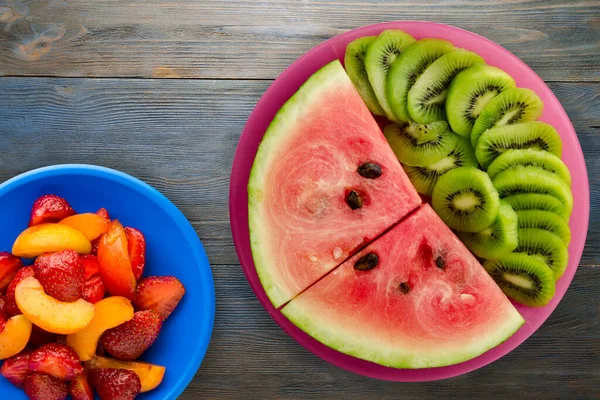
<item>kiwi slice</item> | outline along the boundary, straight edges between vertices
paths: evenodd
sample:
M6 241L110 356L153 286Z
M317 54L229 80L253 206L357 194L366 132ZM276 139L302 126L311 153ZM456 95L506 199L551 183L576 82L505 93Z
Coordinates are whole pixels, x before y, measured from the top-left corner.
M497 218L491 226L481 231L474 233L460 232L456 233L463 243L478 257L488 259L498 259L511 252L517 247L518 243L517 228L518 230L518 221L517 214L508 203L501 201Z
M552 233L558 237L567 245L570 243L571 238L571 234L569 226L561 217L554 213L548 211L536 210L521 210L516 212L518 219L518 224L519 228L528 229L542 229Z
M554 274L554 279L557 280L562 276L568 265L568 251L566 246L561 239L552 233L541 229L524 229L520 228L518 231L518 245L514 252L517 253L523 253L536 258L548 265Z
M368 77L365 66L365 58L368 47L376 38L375 36L366 36L357 39L348 44L346 48L345 57L344 61L346 70L349 77L369 109L373 114L383 116L386 114L381 107L374 92Z
M430 195L435 184L440 176L453 169L465 166L477 167L478 163L473 150L468 139L460 136L456 135L456 145L447 156L436 162L423 167L404 165L404 168L411 181L419 193L426 195Z
M458 73L475 64L485 64L484 60L478 54L461 49L456 50L444 55L432 63L422 74L416 81L408 93L408 108L410 116L413 120L423 124L434 121L446 119L445 110L445 103L447 92L451 82Z
M504 91L493 99L486 105L473 126L470 137L472 145L475 148L480 137L486 130L494 127L529 121L537 120L541 116L544 106L542 100L532 90L523 88L512 88Z
M568 213L571 213L573 205L573 197L570 188L557 175L537 167L529 166L525 167L517 166L499 173L492 181L494 186L502 198L517 194L528 193L549 194L561 201L565 206Z
M507 89L517 87L514 79L508 74L499 68L487 65L474 65L459 73L452 81L449 87L445 105L447 119L453 131L462 136L469 137L474 124L477 119L487 104L499 94Z
M569 170L560 158L548 152L532 149L524 149L520 150L508 150L497 157L489 166L487 171L492 179L499 173L509 168L516 166L535 166L556 174L570 187L571 185L571 176Z
M447 172L439 178L432 191L432 206L441 219L451 228L463 232L477 232L490 227L496 219L499 209L499 196L487 174L479 169L472 167L460 167Z
M507 296L517 302L532 307L538 307L546 305L551 300L555 293L555 284L553 271L543 262L533 257L523 254L519 254L511 253L498 260L488 260L483 265L485 269Z
M454 50L454 46L450 42L439 39L426 38L417 41L405 48L397 59L392 64L389 71L386 87L386 95L391 108L396 118L401 121L407 121L411 119L407 106L407 97L409 91L416 81L419 76L435 61L442 56Z
M401 124L390 124L384 128L384 133L387 140L399 161L406 165L417 166L423 166L438 162L450 152L455 146L458 136L449 130L448 125L445 121L436 121L429 124L423 125L412 122Z
M475 149L476 156L481 166L485 169L501 154L506 151L512 149L528 149L541 150L549 152L559 157L562 155L562 142L556 130L550 125L546 123L537 121L533 121L497 127L487 130L480 138Z
M407 46L415 42L414 38L405 32L398 30L384 30L368 47L365 59L365 65L369 80L380 105L388 119L395 121L396 119L386 98L386 82L390 66Z
M536 210L547 211L555 214L562 218L564 221L568 221L570 215L565 205L559 200L551 195L541 194L532 194L518 194L503 198L504 201L510 204L517 213L524 210Z

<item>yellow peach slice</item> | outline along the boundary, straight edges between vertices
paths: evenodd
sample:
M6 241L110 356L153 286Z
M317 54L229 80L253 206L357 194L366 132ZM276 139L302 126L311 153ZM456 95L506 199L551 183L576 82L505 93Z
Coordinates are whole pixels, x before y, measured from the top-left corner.
M108 230L110 225L110 221L96 214L90 213L84 213L67 217L58 223L69 226L78 230L81 232L91 241L95 240Z
M17 354L25 348L29 340L32 329L32 323L23 315L18 315L10 318L6 323L4 328L0 334L0 360L4 360Z
M99 301L94 305L96 310L94 318L86 328L76 333L67 336L67 344L77 352L81 361L88 361L92 359L96 352L98 342L102 334L107 330L116 327L133 318L134 310L129 300L120 296L113 296Z
M141 384L141 392L147 392L154 389L159 386L163 379L166 369L165 367L148 363L136 361L124 361L98 356L96 356L92 359L84 363L86 369L99 369L103 368L114 369L126 369L135 372L139 377Z
M92 247L89 239L83 233L76 229L64 224L52 223L46 223L33 226L22 232L17 238L13 245L12 252L16 257L32 258L44 253L51 252L56 252L69 249L72 249L81 254L87 254L91 252Z
M17 284L15 291L15 298L17 305L23 314L33 323L39 327L49 332L64 335L74 333L83 329L91 322L94 317L95 311L94 305L82 299L72 302L61 302L46 294L42 286L36 278L32 277L28 277Z

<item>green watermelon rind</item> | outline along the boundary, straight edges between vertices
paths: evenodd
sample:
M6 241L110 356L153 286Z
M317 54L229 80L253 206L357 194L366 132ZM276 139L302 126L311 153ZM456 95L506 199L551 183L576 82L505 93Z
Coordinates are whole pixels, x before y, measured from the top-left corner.
M270 272L274 269L270 265L269 256L264 253L266 239L261 238L261 233L265 230L261 228L262 219L260 213L260 206L263 195L262 191L264 178L269 169L272 159L277 156L277 149L281 148L290 137L289 133L299 115L306 110L306 105L312 103L312 98L316 98L333 85L343 84L353 86L339 60L335 60L314 73L280 109L267 129L259 147L250 173L248 185L248 196L249 230L252 254L257 274L266 293L273 305L277 308L290 299L292 294L283 292L274 282Z

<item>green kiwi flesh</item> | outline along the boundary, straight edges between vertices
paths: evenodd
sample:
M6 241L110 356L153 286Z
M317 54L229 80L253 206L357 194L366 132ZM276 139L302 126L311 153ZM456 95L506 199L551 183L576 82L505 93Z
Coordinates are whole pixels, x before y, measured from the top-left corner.
M347 45L346 49L344 61L346 72L369 109L374 114L384 116L385 114L379 103L369 80L365 66L365 59L367 50L369 46L376 38L375 36L367 36L356 39Z
M487 130L479 139L475 148L476 156L481 166L486 170L495 159L504 152L513 149L531 149L550 152L558 157L562 155L562 142L556 130L550 125L546 123L537 121L530 121L509 125L501 126Z
M521 210L516 212L518 219L518 227L525 229L543 229L555 235L561 239L565 245L569 245L571 238L571 234L569 226L561 217L554 213L548 211L536 210Z
M489 166L487 171L492 179L499 173L516 166L533 166L541 168L549 172L554 173L558 176L570 187L571 185L571 176L569 170L561 159L549 152L531 149L523 149L519 150L508 150L497 157Z
M447 118L452 130L462 136L470 137L471 131L475 122L485 107L491 100L504 91L510 88L515 88L516 84L513 78L508 74L499 68L487 65L474 65L456 75L450 84L445 104L445 109Z
M426 38L417 41L411 44L403 50L399 57L393 62L390 68L386 85L386 95L392 111L398 121L407 121L411 119L407 105L408 92L422 73L435 61L442 56L454 50L454 46L450 42L439 39Z
M498 260L488 260L483 265L488 273L508 297L519 303L532 307L540 307L546 305L551 300L555 293L555 288L554 273L548 266L538 259L522 254L511 253Z
M444 55L431 64L416 81L408 93L408 107L409 113L412 119L417 122L422 123L446 119L445 110L445 102L448 89L455 76L460 72L475 64L485 64L484 60L478 54L461 49L456 50Z
M386 98L386 82L390 66L407 46L415 42L414 38L405 32L398 30L384 30L368 47L365 59L365 64L368 77L375 94L380 105L388 119L395 121L396 119Z
M541 194L534 194L530 193L528 194L518 194L503 198L503 200L511 205L516 212L528 210L538 210L550 212L555 214L562 218L565 222L569 220L569 213L565 205L559 200L551 195Z
M516 213L508 203L500 201L500 206L497 218L491 226L481 231L475 233L457 232L458 236L461 240L476 256L486 259L498 259L511 252L518 246L518 237L517 233L518 225L518 218Z
M520 229L518 231L518 245L514 252L517 253L522 253L538 259L548 265L553 272L555 281L561 277L566 269L568 264L568 251L566 246L560 238L553 234L545 230L539 229Z
M498 214L500 202L498 193L493 186L491 181L486 173L474 167L460 167L447 172L439 178L432 190L432 206L441 219L451 228L463 232L477 232L485 229L492 225Z
M541 99L532 90L523 88L512 88L504 91L489 102L485 107L475 122L471 132L471 143L475 149L480 136L488 129L499 126L508 125L520 122L535 121L541 116L544 105Z

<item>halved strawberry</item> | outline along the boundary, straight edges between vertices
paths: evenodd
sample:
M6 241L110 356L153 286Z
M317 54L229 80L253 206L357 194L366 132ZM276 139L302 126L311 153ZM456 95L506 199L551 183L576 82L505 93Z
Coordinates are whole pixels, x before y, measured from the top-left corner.
M32 208L29 226L37 225L37 224L49 222L58 222L63 219L75 214L75 212L68 202L64 198L50 194L49 195L45 195L37 199L34 203Z
M57 341L58 335L44 330L33 324L31 334L29 340L28 345L34 348L37 348L47 344L52 343Z
M128 227L125 230L128 242L128 251L131 262L131 266L136 280L140 279L143 273L145 265L146 243L144 235L138 230L134 228Z
M14 277L16 273L19 269L23 267L23 264L20 258L14 256L8 252L0 252L0 293L8 286L10 282Z
M133 318L115 328L108 330L102 335L101 340L103 346L106 352L119 359L129 361L137 360L157 339L162 326L163 320L159 314L152 310L146 311L139 311L135 313Z
M82 297L85 280L85 270L79 254L73 250L65 250L60 252L44 254L40 256L36 259L33 267L35 276L41 284L48 295L60 301L67 302L74 302Z
M25 378L23 384L23 389L30 400L65 400L68 394L66 382L60 380L54 377L41 373L32 373Z
M98 215L108 220L110 220L110 216L108 212L105 208L101 208L95 213Z
M29 277L34 277L34 272L33 267L30 266L19 269L10 283L7 288L5 300L6 302L4 309L8 317L13 317L11 316L22 314L22 313L18 307L15 298L15 290L18 283L25 279Z
M136 308L140 310L147 310L151 309L157 311L165 320L172 313L185 293L185 289L182 283L174 276L154 276L141 279L138 285L135 299L133 303Z
M86 254L88 255L81 255L80 257L84 267L85 271L85 278L87 279L94 275L99 273L98 260L96 256L91 254Z
M87 279L84 286L83 293L83 299L93 304L103 299L106 292L104 284L99 274L96 274Z
M8 318L4 312L0 312L0 334L3 331L5 326L8 319Z
M6 304L6 299L4 295L0 295L0 313L7 315L6 314L6 308L5 310Z
M31 353L30 351L22 351L22 352L5 360L4 361L0 369L0 374L17 387L22 388L24 379L32 373L28 366Z
M141 383L137 374L132 371L124 369L95 369L88 372L90 381L95 388L101 400L133 400L140 393L141 387Z
M83 367L80 362L77 353L69 346L57 343L49 343L35 350L31 355L29 361L29 367L31 371L43 373L47 374L62 380L70 380L84 372Z
M70 382L69 387L69 392L73 400L94 400L94 394L90 384L89 383L86 374L82 373Z

